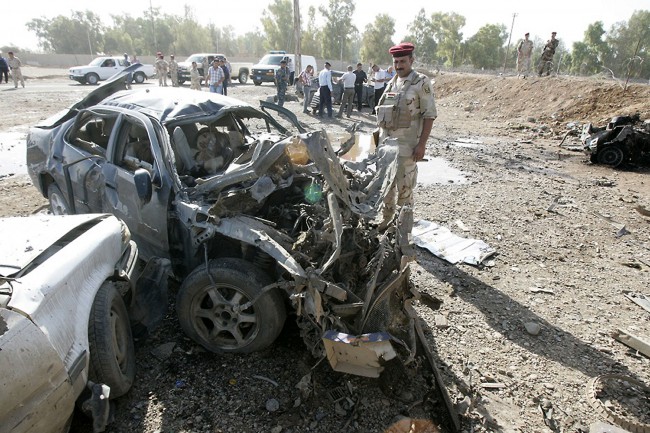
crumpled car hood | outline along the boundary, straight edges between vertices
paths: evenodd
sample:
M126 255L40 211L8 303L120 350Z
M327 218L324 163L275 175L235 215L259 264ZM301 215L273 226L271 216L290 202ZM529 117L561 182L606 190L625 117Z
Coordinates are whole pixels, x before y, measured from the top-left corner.
M0 238L4 240L3 247L0 251L0 276L9 276L24 268L54 243L79 226L93 220L105 218L101 215L85 214L81 215L55 216L49 215L36 216L29 219L29 233L25 234L26 224L25 218L3 218L0 223Z

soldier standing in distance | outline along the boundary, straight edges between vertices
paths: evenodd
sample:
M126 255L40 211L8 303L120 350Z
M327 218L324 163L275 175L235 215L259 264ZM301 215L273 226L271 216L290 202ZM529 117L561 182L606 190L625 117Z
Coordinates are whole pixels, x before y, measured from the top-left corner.
M174 54L170 55L169 68L170 77L172 82L172 86L174 87L178 87L179 86L178 81L178 64L175 60Z
M523 40L521 40L517 48L517 67L518 77L523 74L523 78L526 78L527 74L530 72L531 56L533 48L533 42L529 40L529 33L525 33L525 36Z
M157 52L157 59L155 62L156 73L158 77L159 82L159 86L167 86L167 79L168 63L164 60L164 56L161 52Z
M546 45L544 46L540 61L540 66L538 72L538 76L541 77L545 70L548 77L551 70L553 57L556 49L559 44L559 40L556 39L556 32L552 32L551 39L547 41Z
M277 105L283 106L285 99L286 92L290 77L290 73L287 64L287 60L283 59L280 63L280 68L276 72L275 77L275 81L277 89Z

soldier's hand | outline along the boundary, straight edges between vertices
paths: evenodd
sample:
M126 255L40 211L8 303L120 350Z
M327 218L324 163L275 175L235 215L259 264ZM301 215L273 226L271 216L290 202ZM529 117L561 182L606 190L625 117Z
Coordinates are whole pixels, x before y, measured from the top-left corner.
M413 160L416 162L423 160L425 154L426 146L424 145L417 145L413 152Z

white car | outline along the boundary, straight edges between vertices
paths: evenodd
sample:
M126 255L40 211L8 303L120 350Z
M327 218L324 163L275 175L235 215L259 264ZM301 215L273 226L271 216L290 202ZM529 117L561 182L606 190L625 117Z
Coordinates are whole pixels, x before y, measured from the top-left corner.
M100 81L106 80L114 75L123 71L129 66L125 63L124 58L117 56L105 56L96 58L87 65L73 67L69 69L69 78L82 84L96 85ZM154 65L148 64L138 64L131 65L132 73L132 80L139 84L143 83L146 79L154 77L156 73Z
M130 238L130 232L121 220L109 214L88 214L69 216L43 215L0 219L0 338L0 432L64 432L69 429L76 402L86 412L92 415L95 431L103 431L108 419L109 399L119 397L129 391L135 375L135 357L129 317L124 299L132 299L133 290L131 278L138 256L137 246Z

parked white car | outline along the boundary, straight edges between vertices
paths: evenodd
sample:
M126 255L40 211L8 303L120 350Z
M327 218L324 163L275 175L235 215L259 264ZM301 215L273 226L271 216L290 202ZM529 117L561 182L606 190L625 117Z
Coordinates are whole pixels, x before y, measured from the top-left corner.
M0 219L0 347L0 432L66 432L71 422L76 402L93 417L94 431L103 431L108 419L109 399L119 397L129 391L135 375L135 357L129 317L124 299L132 299L134 290L131 278L138 256L137 246L130 238L130 232L121 220L109 214L88 214L69 216L44 215Z
M69 78L83 84L88 84L95 85L100 81L106 80L117 73L121 72L128 67L125 62L123 57L109 56L105 56L96 58L87 65L81 66L76 66L69 69ZM139 66L132 72L132 80L137 83L142 84L147 78L153 78L156 74L155 67L150 64L136 64Z

